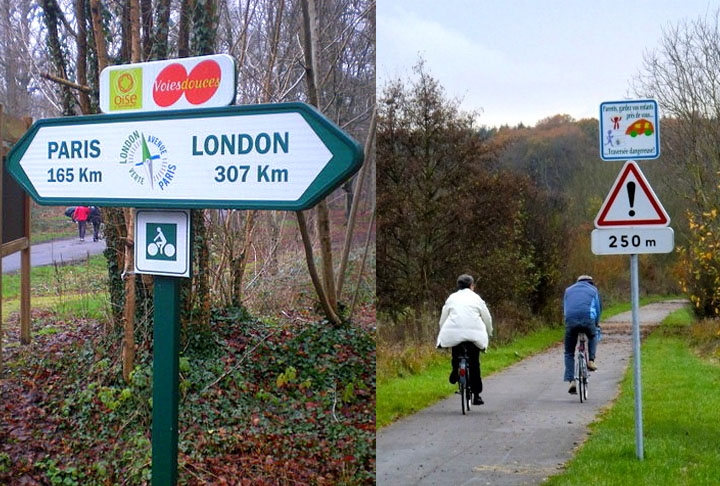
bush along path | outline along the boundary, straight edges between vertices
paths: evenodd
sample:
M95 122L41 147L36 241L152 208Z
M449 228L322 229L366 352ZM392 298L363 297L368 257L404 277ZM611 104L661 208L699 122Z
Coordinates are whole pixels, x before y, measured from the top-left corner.
M335 329L325 322L297 318L290 324L267 324L236 311L216 312L211 328L188 333L180 359L179 484L217 484L374 484L375 452L375 378L374 311L369 311L366 321ZM152 362L148 352L132 374L130 385L122 381L119 365L117 339L108 339L97 322L78 320L59 322L51 314L34 314L34 342L26 347L10 347L5 354L4 375L0 376L0 484L150 484L151 460Z

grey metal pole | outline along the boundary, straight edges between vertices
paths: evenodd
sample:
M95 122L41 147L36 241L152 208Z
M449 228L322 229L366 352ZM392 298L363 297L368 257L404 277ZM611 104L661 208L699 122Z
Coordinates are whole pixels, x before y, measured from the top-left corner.
M635 417L636 453L638 459L643 460L643 428L642 405L641 370L640 345L639 301L638 254L631 254L630 259L632 318L633 340L634 368Z

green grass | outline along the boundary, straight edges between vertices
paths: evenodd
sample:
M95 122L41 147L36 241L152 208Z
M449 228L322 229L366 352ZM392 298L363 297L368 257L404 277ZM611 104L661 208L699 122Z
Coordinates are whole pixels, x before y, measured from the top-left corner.
M644 485L669 484L698 485L717 484L720 467L720 449L717 444L720 436L720 422L717 417L720 406L720 373L717 366L696 356L688 346L686 332L682 325L693 319L688 310L681 310L669 317L664 327L649 337L641 348L644 459L640 460L636 455L634 406L635 400L632 366L628 370L621 387L621 393L615 405L591 427L591 437L580 449L564 474L552 478L546 483L553 486L581 484L606 485Z
M376 393L376 422L378 429L397 419L422 409L452 394L457 387L448 383L450 356L450 350L437 350L437 354L425 366L424 370L420 373L408 376L378 381ZM531 355L548 348L562 339L563 328L546 328L527 336L519 338L507 345L499 347L490 346L488 353L481 355L482 375L486 376L505 368Z
M30 220L31 226L31 236L33 244L59 239L63 239L73 237L77 235L77 224L72 222L64 213L66 206L39 206L32 203Z
M107 283L107 265L104 255L97 255L84 262L65 265L32 267L30 280L31 292L31 308L36 309L45 309L56 313L61 318L72 316L89 318L101 318L107 315L108 304ZM2 274L2 309L3 321L6 322L11 314L20 310L20 273Z

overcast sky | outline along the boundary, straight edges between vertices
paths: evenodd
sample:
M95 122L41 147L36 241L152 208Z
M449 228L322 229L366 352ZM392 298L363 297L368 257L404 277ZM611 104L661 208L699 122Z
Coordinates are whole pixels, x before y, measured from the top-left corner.
M412 68L421 56L426 62L427 70L443 87L449 97L462 99L462 109L482 111L478 124L489 126L526 124L532 127L540 120L556 114L567 114L577 119L598 117L600 103L636 98L631 90L631 79L642 70L643 54L658 49L663 30L682 21L713 18L720 3L703 0L377 0L377 83L380 90L389 79L412 79Z

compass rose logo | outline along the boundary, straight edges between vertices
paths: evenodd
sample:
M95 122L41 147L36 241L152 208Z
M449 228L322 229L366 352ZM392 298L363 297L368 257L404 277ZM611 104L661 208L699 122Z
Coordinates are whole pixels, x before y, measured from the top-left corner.
M166 190L173 181L177 167L169 162L167 146L155 135L147 135L139 131L133 131L126 139L122 146L120 154L120 163L128 165L128 174L133 181L142 186L148 187L150 191Z

